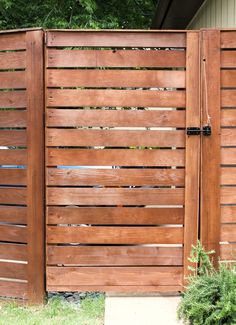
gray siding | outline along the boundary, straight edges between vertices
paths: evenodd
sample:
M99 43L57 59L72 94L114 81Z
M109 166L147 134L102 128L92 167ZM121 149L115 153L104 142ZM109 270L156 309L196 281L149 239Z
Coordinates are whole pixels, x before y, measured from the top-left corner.
M190 23L187 28L188 29L213 28L236 28L236 0L208 0L204 2L204 3Z

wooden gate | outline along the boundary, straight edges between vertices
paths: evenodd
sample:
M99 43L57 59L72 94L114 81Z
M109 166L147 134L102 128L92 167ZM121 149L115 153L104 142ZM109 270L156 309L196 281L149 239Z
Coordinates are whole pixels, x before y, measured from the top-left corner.
M42 302L45 290L44 285L44 140L43 118L44 108L43 75L43 30L22 30L21 31L1 32L0 37L0 297L17 298L25 302L29 300L34 303Z
M48 291L81 290L124 291L180 291L187 272L188 258L192 243L196 243L198 235L199 173L200 136L186 137L185 127L200 127L199 32L105 31L47 31L46 36L46 132L47 238L47 259L46 278Z

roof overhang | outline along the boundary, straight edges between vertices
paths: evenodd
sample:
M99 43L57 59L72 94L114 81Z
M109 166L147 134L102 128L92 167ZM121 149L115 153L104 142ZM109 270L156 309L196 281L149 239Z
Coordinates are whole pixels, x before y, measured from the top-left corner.
M159 0L157 6L154 18L152 22L151 29L185 29L188 25L205 0Z

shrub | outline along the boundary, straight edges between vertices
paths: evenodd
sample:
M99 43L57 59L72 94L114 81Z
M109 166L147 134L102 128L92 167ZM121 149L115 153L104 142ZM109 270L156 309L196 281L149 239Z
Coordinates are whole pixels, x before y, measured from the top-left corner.
M225 262L219 262L219 266L218 270L214 269L210 257L213 252L206 252L203 248L199 241L197 244L192 250L189 260L197 264L197 268L191 268L193 275L189 278L188 285L185 292L184 292L178 308L178 318L183 320L186 324L197 325L207 325L236 324L236 266Z

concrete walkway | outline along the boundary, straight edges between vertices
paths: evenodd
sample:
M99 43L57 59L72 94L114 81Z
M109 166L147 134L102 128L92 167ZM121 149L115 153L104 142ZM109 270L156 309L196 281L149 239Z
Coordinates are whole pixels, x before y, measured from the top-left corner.
M181 297L177 296L139 296L135 295L135 296L108 295L106 298L105 307L105 325L178 325L183 323L177 321L176 316L176 310Z

